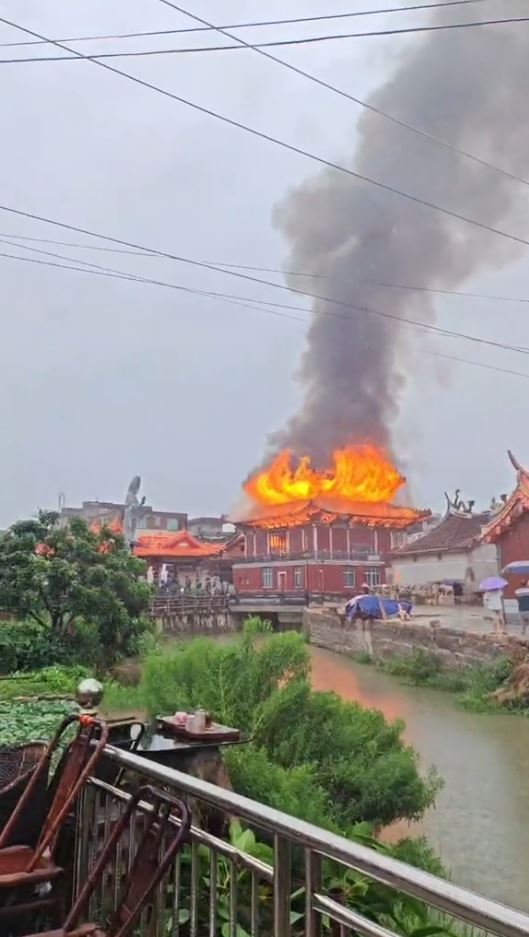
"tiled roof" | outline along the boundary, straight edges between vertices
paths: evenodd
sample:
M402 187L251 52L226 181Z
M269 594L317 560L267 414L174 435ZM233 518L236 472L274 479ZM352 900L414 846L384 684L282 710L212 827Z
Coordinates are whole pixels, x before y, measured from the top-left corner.
M222 552L222 545L216 545L203 543L196 539L187 531L181 531L174 534L143 534L138 537L134 550L136 556L145 558L154 557L185 557L202 558L207 556L218 555Z
M516 523L520 516L529 512L529 473L515 458L509 450L509 458L517 473L517 482L516 487L504 506L489 519L489 523L482 535L483 542L493 543L512 526Z
M382 526L390 528L406 528L421 518L430 516L430 511L420 511L387 503L349 502L327 496L321 496L311 501L298 501L285 504L270 506L268 508L256 507L245 518L233 519L234 523L242 527L266 528L301 525L320 522L326 524L332 523L339 519L355 524L362 524L368 526Z
M409 542L394 550L392 555L396 557L430 553L457 551L468 549L479 539L482 530L490 520L491 516L490 512L471 514L450 510L440 523L422 536Z

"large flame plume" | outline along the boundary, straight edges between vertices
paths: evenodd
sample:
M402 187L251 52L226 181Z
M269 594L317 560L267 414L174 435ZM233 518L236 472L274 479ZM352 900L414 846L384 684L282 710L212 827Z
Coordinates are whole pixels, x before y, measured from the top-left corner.
M310 456L304 455L296 463L290 450L282 450L268 466L252 475L244 484L245 491L253 500L261 505L277 505L310 500L323 496L330 497L351 503L378 503L391 502L397 491L404 484L405 479L380 449L370 443L333 450L331 466L322 472L313 467Z

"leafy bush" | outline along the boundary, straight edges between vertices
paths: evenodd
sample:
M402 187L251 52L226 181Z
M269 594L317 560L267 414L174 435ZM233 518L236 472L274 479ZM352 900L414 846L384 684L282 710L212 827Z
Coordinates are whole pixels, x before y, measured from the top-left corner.
M45 695L61 695L74 694L81 679L89 675L87 669L81 666L73 667L59 667L55 666L28 673L13 673L9 677L0 679L0 700L11 700L17 697L27 697Z
M392 675L402 677L405 682L417 686L427 686L456 694L458 703L462 708L476 712L497 712L503 708L493 697L493 692L503 685L512 673L512 662L503 656L488 664L454 671L443 669L440 657L418 648L410 655L377 663L384 671ZM523 702L517 711L525 711L526 707Z
M499 711L503 709L498 702L492 698L492 694L507 681L512 672L513 666L511 661L506 658L501 657L487 665L466 671L466 686L458 701L462 708L470 711L479 712ZM521 706L525 710L525 703Z
M148 625L143 617L149 603L152 588L143 579L146 564L131 554L122 536L105 527L94 532L80 518L72 518L67 526L59 526L57 513L40 511L37 518L16 523L0 537L0 607L23 619L30 619L44 628L49 627L53 640L58 639L61 645L72 645L72 637L90 641L90 648L94 649L93 633L88 635L84 622L90 622L96 630L99 645L103 647L107 664L120 657L137 651L139 637ZM63 656L54 657L53 662L63 661Z
M5 673L16 671L30 670L40 667L48 666L63 660L65 655L61 642L53 638L48 627L33 621L10 621L2 622L0 629L0 672Z
M146 707L150 715L172 712L178 709L190 710L201 706L207 709L222 723L236 726L248 732L253 731L261 706L278 687L287 685L291 680L306 676L309 671L309 653L303 636L293 632L268 636L260 645L253 641L253 632L250 627L238 639L226 644L219 644L210 639L202 638L170 647L157 648L147 656L144 667L143 688Z
M227 748L224 757L233 786L238 793L299 818L338 832L338 827L331 819L331 812L327 793L318 785L311 765L300 765L291 769L287 769L273 762L264 749L251 746Z
M388 723L382 713L340 699L336 694L313 692L306 681L298 680L274 694L263 707L255 734L255 742L264 747L272 760L287 768L309 763L313 767L315 780L326 791L331 807L331 816L343 828L366 820L377 826L387 825L401 818L418 818L434 801L441 782L434 770L425 779L419 775L416 752L401 741L403 722Z
M5 674L22 671L29 671L54 665L71 665L88 661L94 670L102 668L108 662L106 649L101 643L97 627L80 619L76 624L75 633L67 633L60 635L54 632L49 625L29 619L24 621L11 621L3 623L0 628L0 673Z
M25 703L17 703L12 702L0 702L0 745L14 745L41 740L46 741L51 738L63 717L76 709L75 704L67 701L53 701Z
M393 658L384 662L383 667L388 673L402 677L411 684L417 686L434 685L442 670L441 660L438 655L428 652L423 649L418 648L409 655L401 658Z
M333 824L342 831L364 819L378 826L403 818L417 818L432 804L440 782L434 772L424 780L418 772L416 753L401 742L402 723L388 724L381 713L341 701L336 695L312 692L308 683L309 659L305 638L297 633L276 634L255 642L251 626L238 640L222 645L203 638L168 649L155 650L146 659L143 680L143 695L150 715L204 706L222 723L236 726L252 735L254 744L240 753L228 755L235 774L235 788L254 798L307 818L311 797L318 808L310 813L315 822Z

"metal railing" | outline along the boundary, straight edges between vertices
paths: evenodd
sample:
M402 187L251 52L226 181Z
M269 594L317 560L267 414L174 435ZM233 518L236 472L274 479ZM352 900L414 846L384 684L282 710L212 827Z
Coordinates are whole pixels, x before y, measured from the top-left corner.
M212 784L109 746L104 753L133 783L145 779L189 801L194 815L190 844L177 860L158 890L149 922L143 921L139 932L152 937L234 937L268 935L287 937L291 933L317 937L325 926L325 933L342 937L353 934L363 937L398 937L394 932L360 913L358 908L324 886L323 867L331 859L336 876L349 871L419 901L436 912L501 937L529 937L529 916L476 894L368 848ZM128 801L129 794L95 778L85 787L79 810L76 835L74 892L85 880L99 849ZM115 905L121 882L128 866L142 814L133 817L125 842L117 845L115 854L92 900L91 912L94 916ZM229 836L229 821L236 817L248 832L235 838ZM256 850L256 839L263 845Z
M303 562L309 560L320 562L328 560L347 560L361 563L377 565L381 562L381 555L372 550L353 547L349 550L309 550L301 552L277 551L237 557L234 561L235 566L242 564L268 562L295 561Z
M214 595L172 594L167 592L155 596L151 604L151 612L154 617L161 615L176 615L213 614L228 610L230 598L227 594L221 595Z

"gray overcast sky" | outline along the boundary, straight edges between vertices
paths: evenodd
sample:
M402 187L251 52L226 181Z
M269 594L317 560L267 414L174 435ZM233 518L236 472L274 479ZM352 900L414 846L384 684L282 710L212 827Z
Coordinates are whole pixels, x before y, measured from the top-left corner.
M1 258L0 477L0 527L43 506L54 506L61 490L71 504L88 498L121 499L132 474L141 473L148 500L161 508L203 513L228 510L237 498L241 480L262 456L266 434L280 427L294 409L300 393L293 379L306 332L302 323L161 288L77 274ZM271 224L271 210L291 186L314 173L314 165L87 63L0 65L1 202L168 251L217 262L280 266L287 250ZM519 378L437 361L426 354L428 349L529 372L529 362L521 355L442 338L425 340L412 332L408 391L396 434L413 483L413 500L425 506L440 506L443 490L458 487L481 502L512 486L513 475L505 457L508 446L529 463L524 401L529 385ZM117 60L116 66L331 159L344 160L353 150L359 108L248 51ZM58 36L185 27L191 21L153 0L3 0L2 15L46 35ZM282 56L361 97L382 81L418 37L340 41L280 51ZM438 304L438 324L529 346L526 306L448 297ZM265 287L160 259L130 257L70 249L71 256L191 286L298 303ZM300 0L196 1L191 9L216 23L353 10L353 0ZM525 261L515 267L468 282L466 289L529 296L529 277ZM79 241L88 239L0 212L0 233ZM425 22L420 13L348 21L361 28ZM197 37L124 41L123 50L192 44ZM25 38L15 30L1 26L1 43ZM117 42L83 44L82 52L116 48ZM271 39L287 33L284 27L266 32ZM288 35L303 35L303 27L295 26ZM364 0L363 9L385 5ZM0 251L27 253L0 245Z

